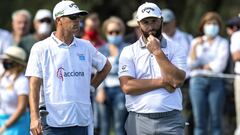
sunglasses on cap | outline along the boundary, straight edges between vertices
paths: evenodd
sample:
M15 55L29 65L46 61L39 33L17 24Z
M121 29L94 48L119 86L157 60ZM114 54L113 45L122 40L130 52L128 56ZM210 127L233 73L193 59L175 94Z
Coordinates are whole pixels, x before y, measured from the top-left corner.
M78 14L74 14L70 15L67 15L62 17L67 17L72 20L76 20L80 18L80 15Z
M47 23L51 23L52 20L49 18L42 18L44 19L40 19L39 22L42 23L46 22Z
M120 34L120 30L111 30L113 31L109 31L108 34L111 35L115 34L118 35Z

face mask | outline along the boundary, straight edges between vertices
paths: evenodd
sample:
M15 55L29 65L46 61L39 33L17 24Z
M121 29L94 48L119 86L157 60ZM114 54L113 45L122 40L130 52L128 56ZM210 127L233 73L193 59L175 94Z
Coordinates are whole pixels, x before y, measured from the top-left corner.
M51 24L45 23L41 23L39 26L38 30L37 31L39 34L46 35L50 33L51 31Z
M216 24L205 24L204 27L204 34L209 37L215 37L219 32L219 26Z
M114 36L112 35L108 35L107 38L108 42L115 45L120 45L120 44L123 40L123 36L121 35Z
M95 40L97 38L98 34L98 32L94 30L92 30L84 32L86 33L86 36L87 34L90 39L91 40Z
M8 70L13 68L14 66L15 68L15 64L13 62L3 61L3 66L5 70Z

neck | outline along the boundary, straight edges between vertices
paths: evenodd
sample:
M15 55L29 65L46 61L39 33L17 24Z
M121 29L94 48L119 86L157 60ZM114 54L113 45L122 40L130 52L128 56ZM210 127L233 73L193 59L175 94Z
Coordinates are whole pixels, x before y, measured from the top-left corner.
M13 37L16 44L18 44L23 36L19 34L15 33L13 33Z
M73 34L67 31L61 30L60 29L56 31L55 36L60 40L68 45L70 45L72 43L73 39Z

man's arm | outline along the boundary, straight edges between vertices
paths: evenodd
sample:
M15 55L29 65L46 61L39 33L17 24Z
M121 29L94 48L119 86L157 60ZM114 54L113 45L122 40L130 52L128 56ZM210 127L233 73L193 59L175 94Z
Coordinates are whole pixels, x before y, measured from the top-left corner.
M39 119L39 98L40 88L42 81L42 79L40 78L31 76L29 80L30 91L29 96L30 111L31 123L30 127L31 131L33 134L34 135L40 135L42 134L41 123Z
M234 62L240 61L240 51L235 51L237 52L232 53L232 58Z
M104 67L101 71L96 73L96 76L95 74L91 81L91 85L95 88L97 88L102 82L106 77L110 71L112 66L111 65L109 61L107 60L105 65L104 66Z
M148 50L154 55L161 70L162 76L165 79L163 80L167 80L172 86L176 88L181 86L184 83L185 79L185 75L186 75L185 71L182 70L177 68L176 66L171 63L165 55L163 51L160 48L160 41L156 38L154 36L150 35L148 38L147 47Z
M164 80L162 78L158 79L136 79L132 77L128 76L123 76L119 78L121 87L123 91L125 94L134 95L138 95L143 94L156 89L163 88L164 88L170 92L172 92L176 89L173 87Z

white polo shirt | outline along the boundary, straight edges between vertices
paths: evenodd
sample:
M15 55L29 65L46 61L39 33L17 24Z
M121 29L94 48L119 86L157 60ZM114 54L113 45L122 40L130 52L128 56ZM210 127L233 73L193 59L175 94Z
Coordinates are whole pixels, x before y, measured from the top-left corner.
M13 38L11 34L7 31L2 29L0 29L0 54L4 54L2 53L9 47L13 45Z
M125 47L121 53L119 61L119 77L126 76L130 76L137 79L149 79L160 78L161 74L159 66L153 54L148 51L141 37L140 39L133 44ZM165 88L161 88L139 95L126 95L126 106L127 110L139 113L148 113L165 112L170 111L175 109L178 110L182 110L182 95L180 89L181 88L177 88L175 92L169 93ZM186 71L186 53L184 53L184 49L177 45L175 45L173 41L170 41L163 38L161 44L162 48L161 48L171 63L180 69Z
M169 37L167 34L163 33L163 34L165 37L170 39L171 40L172 40L181 46L182 49L185 49L186 54L188 55L191 44L191 42L193 39L192 35L186 33L181 31L178 29L176 29L175 34L174 33L173 37Z
M238 31L234 33L233 34L231 37L231 43L230 50L231 48L231 53L233 53L237 51L240 51L240 31ZM235 73L236 73L240 74L240 61L236 61L238 62L235 62L235 66L234 69Z
M24 76L23 72L14 82L14 75L5 75L1 78L0 83L0 115L10 115L16 112L18 104L18 96L23 95L24 95L28 96L29 92L29 86L28 79Z
M229 55L229 45L228 41L220 36L215 37L213 42L214 43L210 44L207 42L207 37L205 36L203 36L203 40L204 40L202 44L197 46L196 51L196 55L197 59L193 61L190 59L190 55L188 58L187 64L190 69L195 67L196 66L208 64L212 70L210 72L215 73L222 73L223 71L226 67ZM194 69L196 70L191 70L190 75L191 76L195 76L199 74L203 75L209 73L209 72L205 72L209 70L199 69ZM190 47L194 47L195 44L196 46L196 40L195 38L192 42L192 46Z
M90 95L90 84L92 67L96 68L97 71L101 71L106 63L107 58L97 51L89 41L81 39L75 38L69 46L62 42L54 36L54 32L50 37L42 41L38 42L32 47L26 72L26 76L33 76L38 77L43 79L43 88L45 100L46 108L49 113L47 117L47 122L49 126L56 127L81 126L87 126L91 124L92 120L91 108Z

